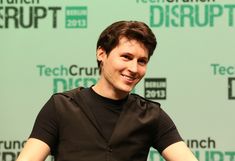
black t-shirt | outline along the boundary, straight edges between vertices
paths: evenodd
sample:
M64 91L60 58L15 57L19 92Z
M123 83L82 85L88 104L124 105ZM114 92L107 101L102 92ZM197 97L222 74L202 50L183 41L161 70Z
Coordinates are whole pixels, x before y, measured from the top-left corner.
M84 94L86 97L84 97L84 100L87 104L89 108L91 108L92 111L100 127L101 128L106 139L109 140L112 134L114 128L122 110L122 106L124 105L127 100L127 97L123 99L119 100L114 100L104 97L101 96L94 92L92 88L88 88L83 90Z
M80 160L78 161L101 160L113 157L115 161L137 160L146 160L150 146L156 149L161 153L165 148L174 143L182 140L173 122L167 114L160 108L160 104L158 103L147 100L135 94L131 94L123 100L111 100L98 95L91 89L83 89L81 90L75 89L64 93L54 94L43 107L37 116L30 138L36 138L44 142L49 145L52 154L59 161L65 160L74 161Z

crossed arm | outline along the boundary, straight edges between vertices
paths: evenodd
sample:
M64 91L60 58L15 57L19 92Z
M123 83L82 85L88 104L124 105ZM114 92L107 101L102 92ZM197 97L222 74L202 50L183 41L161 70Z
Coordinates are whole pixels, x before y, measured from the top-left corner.
M24 147L17 160L15 161L44 161L49 154L50 154L50 150L49 146L45 143L37 139L31 138L26 142L26 143ZM185 143L181 141L173 144L169 146L164 150L163 149L162 155L166 161L198 161L191 151L190 150L186 145Z

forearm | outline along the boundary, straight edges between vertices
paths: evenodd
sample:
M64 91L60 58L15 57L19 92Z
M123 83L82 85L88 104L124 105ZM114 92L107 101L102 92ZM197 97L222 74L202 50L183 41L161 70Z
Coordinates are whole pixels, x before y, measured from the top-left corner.
M37 139L30 138L26 143L19 156L16 161L44 161L49 154L50 153L50 149L48 145L45 143Z
M191 151L183 141L179 142L178 142L171 145L165 149L162 153L162 155L166 161L198 161L197 159Z

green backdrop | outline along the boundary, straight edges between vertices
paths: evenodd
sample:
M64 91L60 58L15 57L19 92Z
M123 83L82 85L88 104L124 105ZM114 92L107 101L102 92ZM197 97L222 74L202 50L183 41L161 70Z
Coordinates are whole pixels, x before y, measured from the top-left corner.
M143 21L149 25L157 36L158 46L148 66L148 71L145 77L133 91L144 97L160 102L164 110L172 117L185 141L200 161L235 161L235 129L234 125L235 119L235 40L235 0L222 1L218 0L130 0L69 0L63 1L55 0L51 1L41 0L0 0L0 123L0 161L14 161L31 131L36 116L40 109L53 93L68 90L80 86L88 87L96 82L98 77L95 54L96 42L101 31L107 26L115 21L122 20L138 20ZM152 149L149 155L148 161L156 161L161 160L158 153Z

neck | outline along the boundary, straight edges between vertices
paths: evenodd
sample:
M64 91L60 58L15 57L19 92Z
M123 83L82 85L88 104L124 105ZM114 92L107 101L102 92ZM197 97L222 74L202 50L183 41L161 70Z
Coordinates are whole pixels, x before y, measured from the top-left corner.
M99 82L91 88L98 94L104 97L115 100L119 100L125 98L128 94L128 93L121 91L112 89L111 87L102 86L100 82Z

